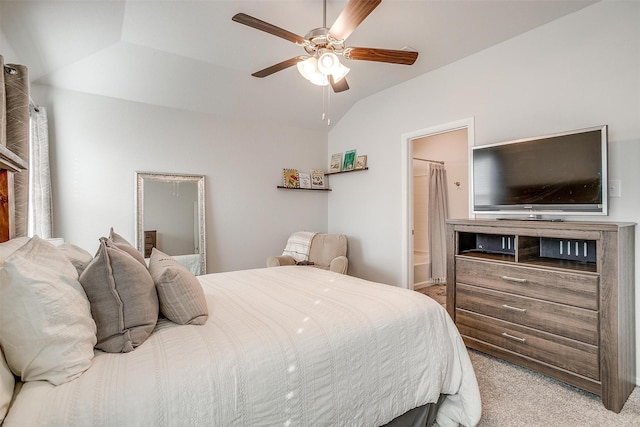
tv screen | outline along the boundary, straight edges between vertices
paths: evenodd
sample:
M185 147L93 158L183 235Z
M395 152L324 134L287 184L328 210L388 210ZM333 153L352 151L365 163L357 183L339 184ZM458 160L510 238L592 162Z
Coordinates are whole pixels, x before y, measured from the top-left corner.
M607 215L607 125L557 134L481 146L472 147L473 213L503 213L539 215Z

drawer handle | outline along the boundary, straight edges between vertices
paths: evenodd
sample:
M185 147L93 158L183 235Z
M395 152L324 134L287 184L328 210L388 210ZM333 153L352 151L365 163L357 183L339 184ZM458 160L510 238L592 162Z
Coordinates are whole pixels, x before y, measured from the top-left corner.
M502 279L506 281L514 282L524 284L522 283L527 283L527 279L517 278L512 277L508 276L502 276Z
M525 343L527 339L523 338L517 337L509 334L505 332L504 331L501 335L506 338L508 338L517 341L521 343Z
M506 309L516 311L522 313L526 313L526 309L515 307L505 304L503 304L502 307Z

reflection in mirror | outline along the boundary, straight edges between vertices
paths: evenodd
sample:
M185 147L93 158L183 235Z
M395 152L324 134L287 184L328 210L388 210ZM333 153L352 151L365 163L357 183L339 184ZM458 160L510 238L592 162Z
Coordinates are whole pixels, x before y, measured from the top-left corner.
M137 249L148 259L153 247L171 256L184 265L195 274L206 274L205 208L204 193L204 175L184 175L165 173L136 172L136 235Z

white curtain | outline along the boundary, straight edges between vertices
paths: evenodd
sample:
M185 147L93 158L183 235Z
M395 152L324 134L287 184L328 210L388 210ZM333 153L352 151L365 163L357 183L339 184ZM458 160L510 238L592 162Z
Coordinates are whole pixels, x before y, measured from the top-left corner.
M430 276L434 283L446 283L446 224L445 222L448 217L448 207L446 185L446 172L443 164L430 164L428 215L429 220L428 224L429 230L429 251L431 258L431 272Z
M52 238L52 203L49 155L48 122L45 106L31 106L30 111L30 135L29 181L28 226L28 236L37 235L42 238Z

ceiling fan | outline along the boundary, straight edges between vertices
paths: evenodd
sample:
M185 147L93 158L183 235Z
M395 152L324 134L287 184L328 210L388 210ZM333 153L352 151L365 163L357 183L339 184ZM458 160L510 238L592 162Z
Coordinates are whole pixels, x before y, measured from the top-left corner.
M350 60L360 60L408 65L412 65L418 57L418 52L411 51L358 47L345 47L345 40L370 13L380 4L382 0L350 0L331 27L326 28L326 0L323 0L323 27L317 28L310 31L303 37L266 22L243 13L238 13L231 18L234 21L265 32L292 42L304 48L307 54L294 57L253 73L252 76L262 78L295 65L303 76L315 84L323 86L330 84L334 92L340 92L350 89L344 77L350 70L339 62L338 55Z

